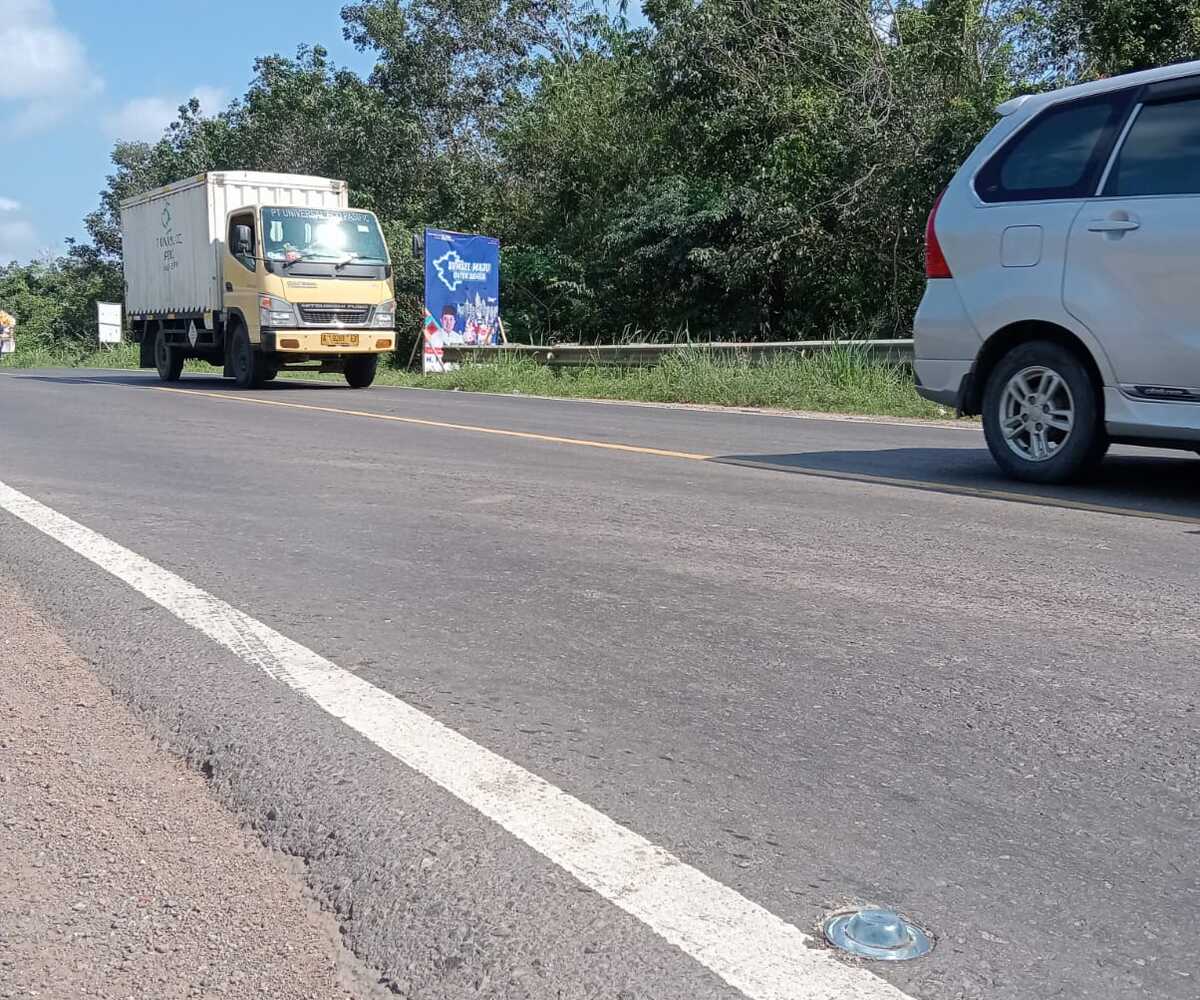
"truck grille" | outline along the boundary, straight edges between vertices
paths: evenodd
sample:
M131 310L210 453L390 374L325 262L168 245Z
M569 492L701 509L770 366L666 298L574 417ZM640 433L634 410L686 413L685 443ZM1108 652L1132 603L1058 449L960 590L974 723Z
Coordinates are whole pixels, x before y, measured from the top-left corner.
M306 324L313 325L328 325L361 326L366 324L369 313L369 308L364 306L346 306L308 305L300 304L299 308L301 320Z

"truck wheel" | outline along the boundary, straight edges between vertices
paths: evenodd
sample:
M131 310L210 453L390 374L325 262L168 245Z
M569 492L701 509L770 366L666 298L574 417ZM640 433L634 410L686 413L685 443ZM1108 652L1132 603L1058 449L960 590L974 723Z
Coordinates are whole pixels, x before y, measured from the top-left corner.
M236 384L239 388L260 388L267 379L267 369L266 360L260 352L255 350L244 327L238 326L235 331L231 347L233 376Z
M1017 346L998 362L986 384L983 405L983 425L988 447L999 466L1011 477L1035 483L1062 483L1079 479L1095 469L1110 445L1101 414L1099 391L1086 367L1071 350L1050 341L1034 341Z
M157 331L154 348L155 366L161 380L165 382L174 382L180 380L184 363L184 357L181 349L171 346L167 341L166 331L161 328Z
M347 358L344 363L344 375L349 387L356 389L370 387L376 377L378 362L378 355L374 354L368 355L358 355Z

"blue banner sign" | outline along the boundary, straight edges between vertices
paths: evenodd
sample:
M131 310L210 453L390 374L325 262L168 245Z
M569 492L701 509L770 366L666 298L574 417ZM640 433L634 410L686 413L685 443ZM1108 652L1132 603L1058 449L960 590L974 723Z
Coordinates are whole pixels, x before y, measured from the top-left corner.
M499 316L499 240L490 237L429 229L425 233L425 310L423 356L423 372L446 371L442 348L447 345L465 345L482 346L502 343Z

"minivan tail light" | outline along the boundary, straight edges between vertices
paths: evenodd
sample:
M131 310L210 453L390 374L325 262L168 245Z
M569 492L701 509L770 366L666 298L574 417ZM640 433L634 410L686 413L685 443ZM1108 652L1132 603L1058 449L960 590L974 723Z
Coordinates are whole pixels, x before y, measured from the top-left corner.
M926 275L928 279L945 279L952 278L952 274L941 247L936 230L936 224L937 214L945 194L944 190L936 200L927 220L925 239L925 251Z

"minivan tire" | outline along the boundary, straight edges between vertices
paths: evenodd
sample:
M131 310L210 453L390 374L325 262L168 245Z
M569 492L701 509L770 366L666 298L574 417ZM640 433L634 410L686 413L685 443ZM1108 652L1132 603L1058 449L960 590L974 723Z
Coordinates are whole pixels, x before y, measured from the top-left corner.
M232 337L231 353L232 370L236 385L240 388L260 388L268 379L269 371L267 361L263 354L254 348L244 327L238 324Z
M349 386L354 389L363 389L371 386L376 376L379 356L374 354L352 356L345 359L343 369L344 376Z
M1028 482L1047 484L1067 483L1086 477L1097 468L1109 446L1101 406L1100 388L1079 356L1067 347L1051 341L1032 341L1016 346L999 360L987 380L982 406L983 426L988 447L995 461L1008 476ZM1037 421L1039 410L1058 416L1065 404L1071 411L1070 427L1065 431ZM1006 419L1010 430L1015 426L1020 429L1010 439L1005 432ZM1023 384L1032 390L1028 396L1016 390ZM1044 398L1041 388L1055 386ZM1062 384L1054 383L1049 375L1057 376Z
M160 327L157 332L155 340L154 353L155 366L161 381L168 382L176 382L180 380L184 365L185 358L182 350L169 344L166 331Z

